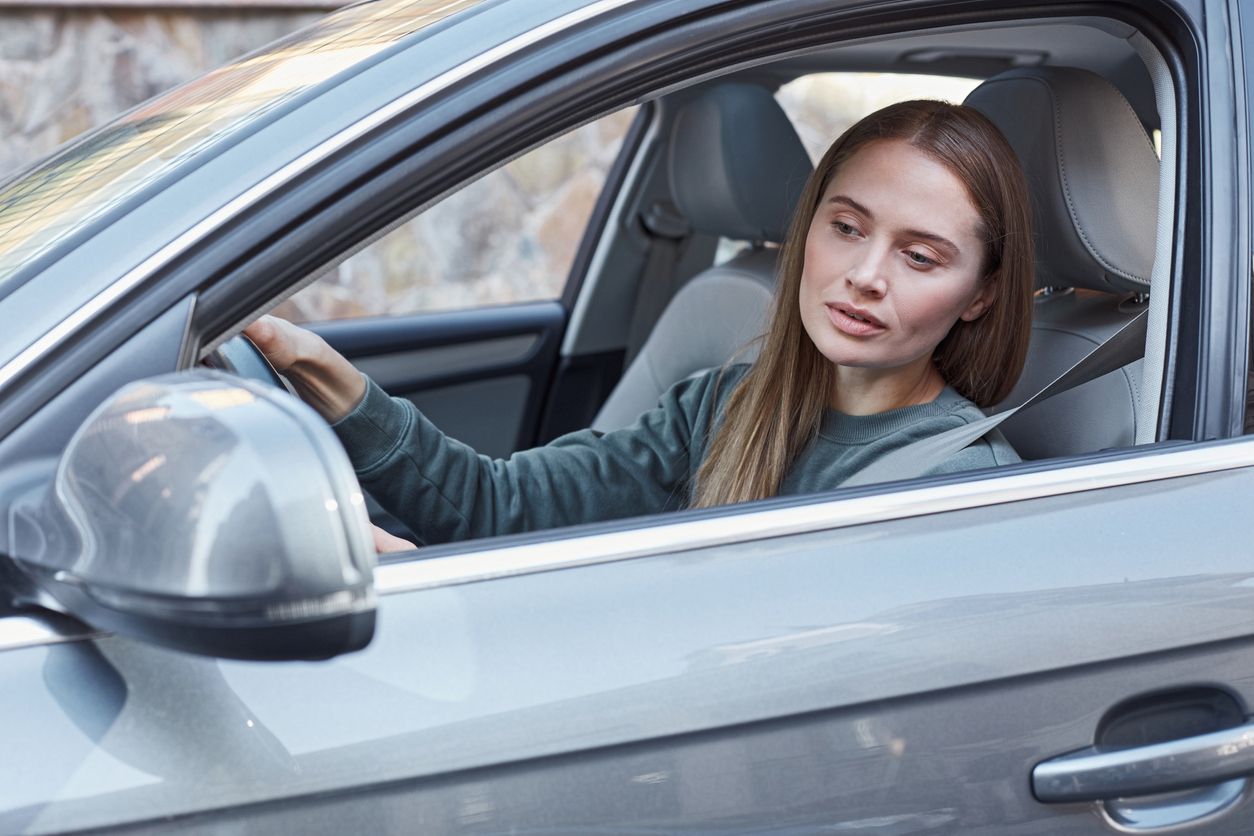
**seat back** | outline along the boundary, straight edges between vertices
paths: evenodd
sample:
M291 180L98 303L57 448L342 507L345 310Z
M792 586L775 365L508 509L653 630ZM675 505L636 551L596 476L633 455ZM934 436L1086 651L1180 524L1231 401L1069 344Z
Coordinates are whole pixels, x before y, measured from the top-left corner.
M1037 283L1030 348L1023 375L1009 397L993 411L1021 404L1144 310L1153 261L1157 211L1158 159L1147 133L1123 95L1103 78L1087 71L1067 68L1033 68L1009 71L987 80L965 100L996 123L1014 148L1024 168L1032 199L1036 239ZM1048 401L1008 420L1001 429L1024 459L1071 455L1134 443L1141 370L1140 360Z
M754 339L764 331L775 285L778 249L762 245L783 242L794 205L813 166L791 123L769 90L753 84L722 83L708 89L684 105L674 119L668 151L668 174L675 203L695 231L754 242L754 246L729 261L699 273L679 288L593 422L592 429L606 431L626 426L651 407L671 385L705 369L720 366L735 355L747 361L757 356Z

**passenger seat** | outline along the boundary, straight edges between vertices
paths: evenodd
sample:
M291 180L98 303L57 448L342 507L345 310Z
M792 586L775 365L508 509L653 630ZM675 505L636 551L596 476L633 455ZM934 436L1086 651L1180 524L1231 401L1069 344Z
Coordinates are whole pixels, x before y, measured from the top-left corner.
M1030 348L1024 373L1009 397L994 412L1022 403L1145 310L1155 249L1159 162L1151 140L1126 99L1107 80L1087 71L1068 68L1012 69L982 83L965 101L988 116L1005 133L1024 167L1032 199L1036 237L1037 283ZM1141 380L1140 360L1011 418L1000 428L1024 459L1065 456L1134 444Z

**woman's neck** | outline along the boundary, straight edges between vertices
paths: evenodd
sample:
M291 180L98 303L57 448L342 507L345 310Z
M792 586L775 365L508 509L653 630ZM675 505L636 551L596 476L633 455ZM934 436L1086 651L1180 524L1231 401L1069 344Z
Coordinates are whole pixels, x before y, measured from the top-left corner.
M928 357L919 362L894 369L878 369L837 366L830 404L832 409L851 415L872 415L904 407L933 402L944 388L945 382Z

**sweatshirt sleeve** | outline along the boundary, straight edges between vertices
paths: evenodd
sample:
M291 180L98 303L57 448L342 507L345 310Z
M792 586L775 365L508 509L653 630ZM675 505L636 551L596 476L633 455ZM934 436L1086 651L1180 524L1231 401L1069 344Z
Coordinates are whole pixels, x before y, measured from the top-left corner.
M573 432L546 445L494 460L443 434L407 400L390 397L371 380L361 404L332 427L344 444L363 487L428 544L512 533L646 514L680 508L687 504L695 428L708 427L716 405L717 373L710 373L678 383L662 396L660 403L627 428L603 434L588 430Z

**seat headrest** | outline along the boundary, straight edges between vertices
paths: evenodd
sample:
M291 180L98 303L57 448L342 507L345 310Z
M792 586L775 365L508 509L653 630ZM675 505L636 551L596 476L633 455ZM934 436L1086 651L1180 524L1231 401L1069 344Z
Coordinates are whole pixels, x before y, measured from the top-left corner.
M741 240L782 242L799 195L814 166L791 123L769 89L746 83L723 83L707 89L682 107L672 125L668 171L675 202L695 230Z
M965 103L980 110L998 126L1014 148L1024 168L1033 202L1037 241L1037 287L1066 286L1117 292L1148 290L1155 248L1159 162L1151 141L1129 103L1113 85L1089 71L1067 68L1031 68L1008 71L985 81L968 96Z

